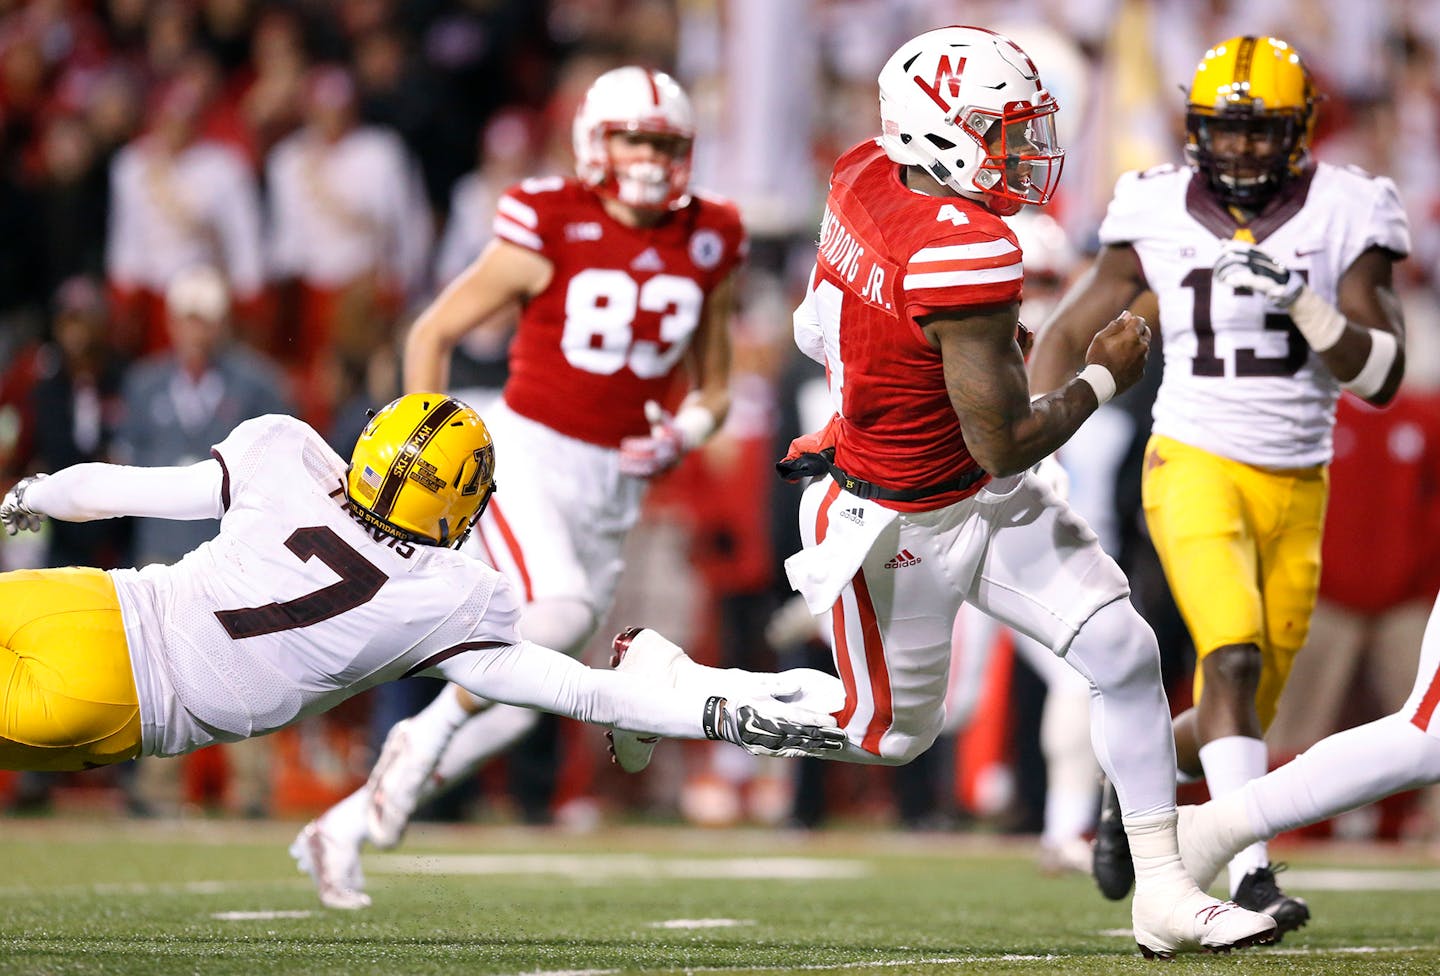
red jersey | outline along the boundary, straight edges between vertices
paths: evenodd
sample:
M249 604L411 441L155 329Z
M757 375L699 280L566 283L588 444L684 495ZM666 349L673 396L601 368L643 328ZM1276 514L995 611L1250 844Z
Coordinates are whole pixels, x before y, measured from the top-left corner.
M1402 389L1387 409L1379 410L1346 395L1339 400L1333 439L1334 455L1330 468L1331 487L1322 546L1321 596L1360 613L1380 614L1410 600L1431 600L1440 586L1440 567L1434 558L1434 540L1440 536L1440 394Z
M675 373L704 314L707 297L745 257L746 239L737 208L729 202L697 196L657 227L630 228L608 216L598 195L575 179L530 179L506 191L497 204L495 235L544 256L555 269L548 286L524 306L509 353L510 375L503 393L506 403L518 413L566 435L602 446L617 447L623 437L650 433L643 406L650 399L673 408L684 390Z
M916 319L936 311L1019 301L1023 275L1020 248L1009 226L983 206L965 198L928 196L908 189L900 180L900 166L888 159L875 140L850 149L835 165L821 231L811 295L839 417L835 464L850 475L892 489L918 489L950 481L975 468L948 394L941 355L927 340ZM928 510L952 503L963 495L954 491L908 503L885 503L900 510Z

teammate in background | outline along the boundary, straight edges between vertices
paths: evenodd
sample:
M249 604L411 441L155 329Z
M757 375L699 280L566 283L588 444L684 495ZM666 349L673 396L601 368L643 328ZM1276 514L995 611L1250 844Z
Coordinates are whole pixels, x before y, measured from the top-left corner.
M1411 694L1399 711L1384 718L1328 736L1289 763L1201 806L1181 808L1181 850L1187 871L1206 888L1236 852L1278 834L1324 820L1404 790L1440 783L1440 720L1435 716L1440 700L1440 602L1436 600L1422 642L1418 672Z
M810 357L826 364L836 416L822 435L802 439L781 466L790 475L827 475L807 488L800 513L805 548L786 562L790 581L831 628L838 673L835 713L849 740L831 759L901 765L931 746L943 723L952 623L965 602L1063 656L1091 684L1092 743L1102 766L1118 785L1139 876L1132 911L1136 941L1147 958L1188 950L1239 948L1274 938L1274 920L1207 897L1184 873L1177 848L1174 753L1155 637L1127 600L1128 583L1083 521L1029 469L1062 445L1099 404L1136 382L1149 346L1145 321L1121 312L1089 345L1087 367L1059 390L1032 402L1019 341L1022 253L1001 217L1051 199L1064 157L1054 138L1054 103L1030 58L1004 36L974 27L951 27L925 33L901 46L879 73L882 135L848 150L833 169L815 271L794 322L797 342ZM823 682L816 678L801 699L822 711Z
M0 769L78 770L147 755L170 756L268 733L330 708L375 684L413 674L442 676L478 696L628 729L691 738L725 738L760 754L798 755L842 745L832 718L775 701L749 701L718 673L712 694L672 690L638 676L593 670L517 634L522 600L506 576L457 550L492 496L495 452L485 426L475 411L444 395L412 393L381 409L362 433L348 465L306 423L274 414L241 423L204 461L187 467L141 468L91 462L24 479L0 502L0 522L11 532L39 529L43 515L74 522L137 515L186 520L220 519L220 532L176 563L110 571L76 567L0 574L0 669L8 701L0 725ZM309 829L297 841L295 856L318 879L323 877L324 840ZM331 907L357 907L357 901L321 888Z
M1099 233L1104 249L1046 326L1031 367L1036 390L1052 390L1067 382L1110 317L1148 288L1158 295L1166 361L1142 478L1148 528L1200 658L1195 677L1196 707L1175 720L1179 766L1187 775L1206 777L1212 796L1222 797L1267 771L1264 730L1270 723L1295 654L1304 643L1316 595L1335 403L1343 388L1377 405L1392 398L1403 374L1403 325L1391 284L1393 264L1410 250L1408 226L1392 181L1311 161L1309 150L1317 96L1299 55L1278 38L1231 37L1205 53L1189 89L1187 167L1164 166L1122 176ZM1273 915L1283 933L1306 923L1309 907L1278 889L1263 842L1244 849L1230 865L1230 891L1238 904ZM1133 879L1126 839L1114 814L1116 795L1109 791L1097 833L1094 874L1106 897L1123 898Z
M451 351L472 329L508 326L501 310L520 308L503 400L490 410L488 422L502 456L505 490L475 529L474 551L512 580L521 601L519 631L532 640L577 656L613 603L625 536L636 521L649 479L669 469L719 427L729 408L730 341L727 329L746 240L737 210L728 202L692 193L689 184L694 117L686 94L670 76L634 66L603 73L590 87L573 123L577 178L528 179L501 195L494 221L495 239L418 319L405 347L405 385L409 390L446 388ZM364 840L394 847L418 804L453 784L527 733L539 717L534 712L446 688L429 707L392 728L368 784L306 827L324 833L334 850L335 888L356 874ZM692 392L674 409L688 377Z

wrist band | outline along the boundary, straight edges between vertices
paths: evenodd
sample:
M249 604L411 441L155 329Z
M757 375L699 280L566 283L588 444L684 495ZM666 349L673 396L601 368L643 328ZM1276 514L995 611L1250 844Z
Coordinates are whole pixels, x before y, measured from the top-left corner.
M705 703L702 716L702 730L706 739L717 740L722 738L721 725L726 698L719 696L710 696Z
M1342 383L1343 388L1363 398L1369 398L1377 394L1384 385L1399 352L1399 347L1395 336L1388 332L1372 328L1369 332L1371 343L1371 347L1365 363L1358 374L1351 379Z
M1091 387L1097 399L1099 406L1104 404L1115 396L1117 387L1113 375L1104 365L1092 363L1087 365L1077 374L1076 379L1083 381Z
M1339 342L1347 327L1347 319L1334 306L1306 286L1302 288L1288 309L1288 313L1298 329L1316 352L1324 352Z
M672 420L674 428L680 432L683 445L686 450L693 450L705 442L714 432L717 426L716 417L708 408L698 403L683 404Z

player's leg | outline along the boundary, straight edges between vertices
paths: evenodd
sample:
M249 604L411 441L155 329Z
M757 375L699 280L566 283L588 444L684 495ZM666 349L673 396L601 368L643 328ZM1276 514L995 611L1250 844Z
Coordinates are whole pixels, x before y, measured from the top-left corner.
M1260 587L1260 559L1251 510L1239 479L1245 467L1158 435L1148 444L1143 487L1147 524L1167 580L1196 646L1195 709L1176 720L1182 766L1191 775L1203 772L1213 796L1227 794L1265 772L1268 758L1255 701L1265 663L1261 650L1265 626ZM1241 853L1232 871L1232 895L1245 875L1269 862L1262 845ZM1194 754L1201 768L1186 768L1183 761Z
M1377 721L1329 736L1286 765L1246 785L1244 790L1183 811L1182 848L1187 869L1201 884L1211 882L1232 852L1259 839L1313 823L1406 789L1440 782L1440 641L1440 604L1437 600L1425 632L1417 674L1410 697L1398 712Z
M1016 635L1015 649L1044 682L1047 690L1041 721L1041 747L1046 765L1046 795L1041 843L1041 868L1048 873L1091 870L1091 846L1086 836L1095 824L1100 770L1089 741L1090 715L1090 687L1083 677L1035 640Z
M980 494L977 507L990 527L989 547L969 595L975 604L1018 631L1050 647L1080 673L1091 687L1091 739L1096 757L1116 788L1134 867L1136 889L1131 911L1138 944L1147 955L1169 955L1186 949L1243 947L1271 938L1275 923L1266 917L1214 901L1195 887L1181 867L1176 831L1174 750L1155 637L1128 601L1128 585L1117 565L1102 551L1093 532L1067 505L1026 476L1002 480Z
M4 689L5 708L0 709L0 768L15 770L77 770L133 759L141 750L141 728L138 701L120 607L114 586L107 573L85 567L12 572L0 575L0 688Z

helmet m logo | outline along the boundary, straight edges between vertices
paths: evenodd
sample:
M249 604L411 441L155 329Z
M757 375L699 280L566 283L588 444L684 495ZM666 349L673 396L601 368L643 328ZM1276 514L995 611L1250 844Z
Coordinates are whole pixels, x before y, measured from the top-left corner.
M947 88L950 99L958 99L960 91L960 84L967 58L961 57L953 67L949 55L942 55L938 61L933 81L928 83L919 75L912 76L912 80L946 113L950 113L953 107L941 97L942 84Z

